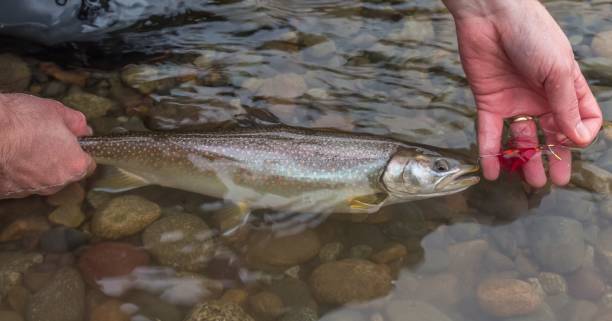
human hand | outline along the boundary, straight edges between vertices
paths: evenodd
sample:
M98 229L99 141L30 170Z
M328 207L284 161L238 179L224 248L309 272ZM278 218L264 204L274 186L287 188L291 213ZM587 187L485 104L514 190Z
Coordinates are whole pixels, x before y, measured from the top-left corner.
M500 164L497 157L485 157L500 153L504 119L520 115L538 116L547 144L586 146L595 138L602 124L601 111L574 57L570 43L561 29L544 7L536 0L443 0L454 16L462 64L475 97L478 110L478 140L484 177L493 181L499 176ZM557 153L561 159L549 158L549 169L552 182L563 186L569 182L571 171L571 153L567 150L562 150ZM519 147L531 147L539 145L536 124L532 121L522 121L510 124L510 130ZM526 182L535 187L542 187L547 181L541 155L536 155L525 164L522 169Z
M45 99L23 94L0 94L0 198L16 198L23 197L33 194L48 195L53 194L69 183L80 180L95 169L95 163L89 155L82 151L77 141L77 136L91 135L91 130L87 125L84 115L77 111L68 108L56 101Z

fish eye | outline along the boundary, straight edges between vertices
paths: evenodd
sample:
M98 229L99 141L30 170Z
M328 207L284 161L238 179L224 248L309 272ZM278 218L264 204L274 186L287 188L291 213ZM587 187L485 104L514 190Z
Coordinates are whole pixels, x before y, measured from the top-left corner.
M449 170L450 168L450 166L447 160L443 159L436 159L433 165L434 170L438 172L445 172Z

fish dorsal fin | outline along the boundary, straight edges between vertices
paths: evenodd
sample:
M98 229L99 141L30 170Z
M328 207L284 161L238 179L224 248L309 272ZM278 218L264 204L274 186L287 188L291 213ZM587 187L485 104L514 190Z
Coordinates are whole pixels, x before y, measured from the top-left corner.
M94 182L93 190L113 193L117 193L127 191L152 184L142 177L123 169L112 166L104 166L100 178Z
M352 209L368 210L371 209L380 208L385 200L387 199L387 195L382 193L376 193L378 194L365 195L353 198L349 200L349 204Z

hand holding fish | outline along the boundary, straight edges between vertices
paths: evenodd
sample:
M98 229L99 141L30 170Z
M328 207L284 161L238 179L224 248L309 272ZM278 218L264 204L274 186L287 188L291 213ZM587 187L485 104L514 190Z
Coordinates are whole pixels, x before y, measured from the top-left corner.
M602 124L601 111L574 57L570 43L564 33L544 7L536 0L509 1L505 0L443 0L455 18L462 64L475 97L478 109L478 139L484 175L487 179L496 179L503 164L499 157L500 153L504 119L525 115L537 117L546 138L546 144L587 146L594 139ZM536 126L533 120L527 119L511 123L510 130L516 142L515 148L530 148L539 145ZM571 171L571 153L566 149L555 153L555 157L549 157L551 181L558 185L568 184ZM536 152L520 164L526 180L531 185L537 187L544 185L547 181L540 152Z
M0 142L0 199L23 197L33 194L49 195L58 191L67 184L81 179L94 170L95 164L90 156L82 151L77 141L77 137L91 134L91 129L87 126L85 118L80 112L67 108L58 102L23 94L0 94L0 134L2 138Z

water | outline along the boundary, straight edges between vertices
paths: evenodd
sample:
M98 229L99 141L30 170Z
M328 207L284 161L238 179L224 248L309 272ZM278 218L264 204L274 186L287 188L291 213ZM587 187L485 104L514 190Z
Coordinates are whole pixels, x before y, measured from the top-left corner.
M117 240L119 248L86 250L104 241L92 220L108 196L89 193L79 206L87 218L66 231L49 222L54 206L40 197L0 202L0 254L24 251L44 254L25 273L14 288L1 283L9 291L0 308L31 315L32 306L48 299L43 293L61 267L96 267L103 279L86 283L85 296L71 295L68 289L55 290L71 300L62 304L83 309L76 317L109 316L120 308L134 320L182 320L196 303L218 298L239 303L255 320L290 320L500 320L496 315L524 314L510 320L591 320L612 308L612 260L612 212L609 197L592 178L564 188L531 189L509 174L494 183L485 182L461 194L384 208L376 217L331 218L297 235L280 237L265 231L242 229L231 237L216 237L225 219L211 214L224 204L199 195L153 186L124 194L141 196L160 205L162 218L152 215L155 224ZM114 103L104 116L89 119L97 134L146 129L187 129L275 123L373 133L455 149L476 157L474 103L459 62L452 19L438 1L265 1L251 0L186 4L174 18L155 17L98 42L39 48L15 39L4 43L4 49L27 59L35 77L26 91L59 99L82 91L109 98ZM604 1L548 1L544 2L566 32L608 119L612 93L611 62L593 66L592 37L611 28L612 3ZM70 71L85 70L90 73L85 87L55 84L36 67L37 61L51 61ZM573 155L584 162L582 168L598 167L605 173L611 170L608 139L602 137L591 147ZM362 267L378 262L373 272L352 276L340 267L322 276L321 262L360 258L368 261L350 261ZM178 212L196 215L172 225L166 221L157 235L152 226ZM149 233L180 244L167 250L147 241ZM355 291L367 298L359 303L336 303ZM110 257L127 251L131 259L103 265ZM191 260L187 252L212 259L208 264ZM512 279L501 285L485 281L489 279ZM235 312L232 320L245 320L245 316ZM76 199L79 188L74 188L68 197ZM200 227L202 220L213 228ZM216 244L208 247L212 234Z

